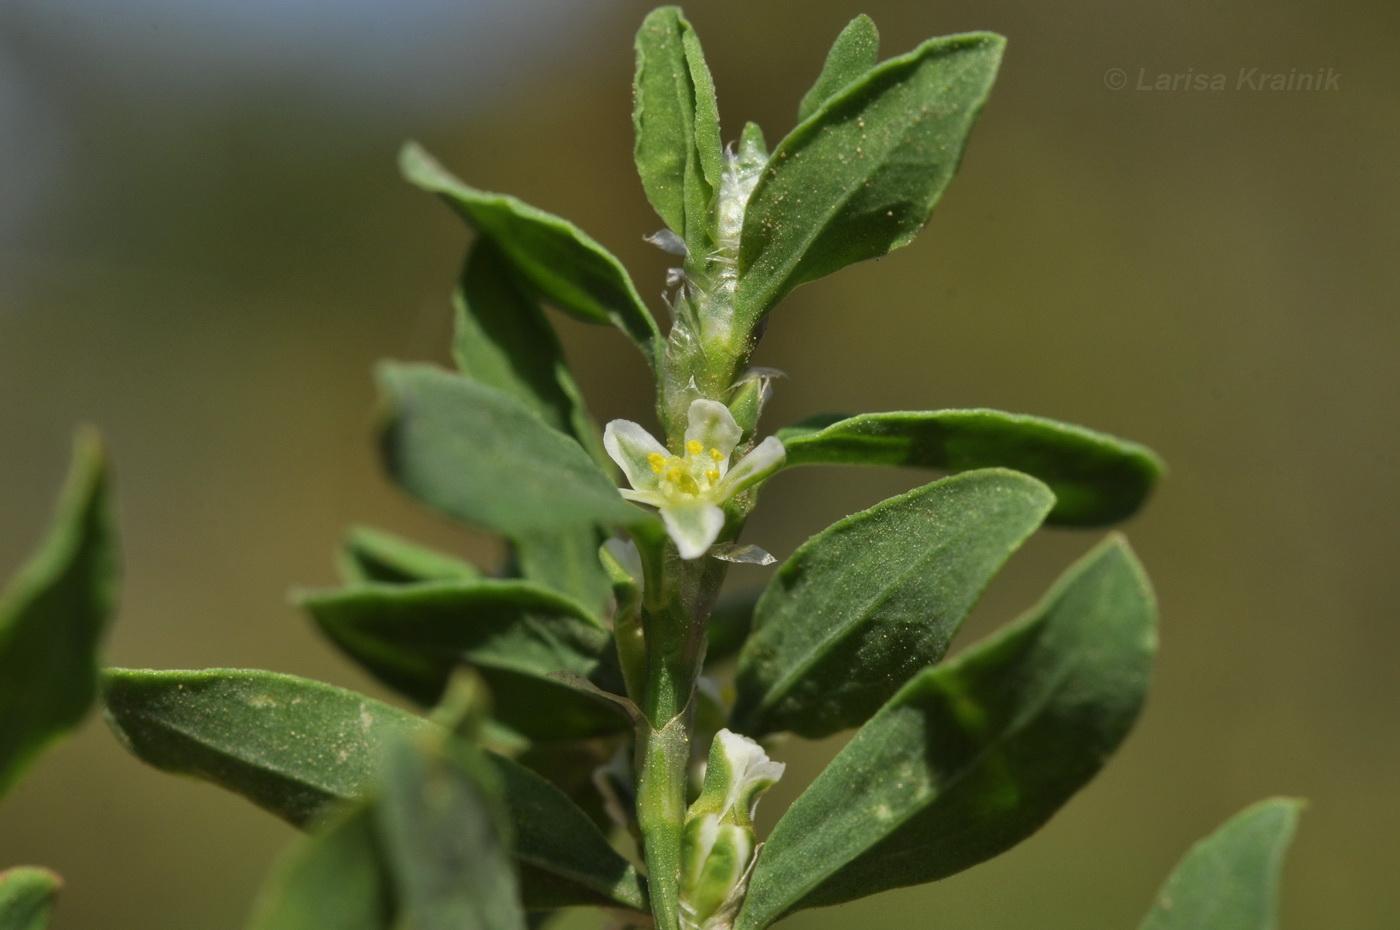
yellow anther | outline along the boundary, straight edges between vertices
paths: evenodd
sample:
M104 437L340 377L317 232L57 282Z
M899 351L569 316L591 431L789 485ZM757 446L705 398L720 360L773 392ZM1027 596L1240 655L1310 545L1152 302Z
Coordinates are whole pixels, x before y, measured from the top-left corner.
M667 457L660 453L654 452L647 455L647 460L654 473L661 474L665 469L667 461Z
M716 469L712 469L705 472L705 476L712 484L720 479L720 472Z
M691 455L699 455L703 450L703 444L697 440L691 440L686 443L686 451Z
M717 448L710 448L709 454L712 460L717 463L723 460L724 456Z

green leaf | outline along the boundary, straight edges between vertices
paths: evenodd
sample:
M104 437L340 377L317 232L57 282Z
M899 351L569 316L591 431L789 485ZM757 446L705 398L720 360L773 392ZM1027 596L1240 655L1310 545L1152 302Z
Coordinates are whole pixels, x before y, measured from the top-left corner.
M525 582L485 580L472 583L444 583L407 586L357 588L304 597L303 602L328 637L380 680L426 707L437 703L454 669L465 661L480 672L492 689L497 719L531 739L572 738L625 730L627 722L610 704L551 677L561 672L592 678L607 690L620 694L622 686L614 667L604 661L610 640L607 629L576 602Z
M877 65L878 61L879 37L877 28L869 16L862 14L854 18L839 34L828 54L823 69L816 82L804 97L798 109L798 123L805 121L828 100Z
M960 471L997 465L1023 472L1046 482L1057 497L1047 522L1081 526L1105 525L1127 518L1141 506L1166 467L1151 449L1094 431L1048 419L984 409L818 416L778 432L787 453L786 465L835 464L905 466Z
M32 867L17 867L0 872L0 930L44 930L48 925L54 898L63 883L57 874L45 869Z
M519 400L556 429L577 439L586 448L597 447L596 458L606 458L578 387L568 367L559 340L537 301L519 282L507 256L495 241L484 237L474 242L454 298L455 310L454 361L463 375Z
M654 363L659 335L656 324L619 261L602 246L566 220L523 203L512 196L482 192L453 177L422 148L410 142L400 153L400 168L406 179L427 191L438 194L480 232L496 242L523 279L547 302L586 322L614 324L636 342L650 363Z
M75 441L74 458L46 538L0 597L0 721L0 796L6 794L44 749L82 721L96 696L97 654L116 601L118 565L116 529L109 496L106 454L95 432L82 432Z
M260 670L144 671L116 669L103 675L108 722L125 747L144 761L164 771L197 777L236 793L302 829L327 817L338 806L364 798L375 783L376 767L389 744L404 737L437 733L439 728L423 718L353 692L309 680ZM509 817L517 834L516 855L547 888L548 897L538 902L527 896L529 906L605 903L612 906L645 907L645 895L635 871L614 851L583 810L536 773L503 757L487 754L502 785ZM308 844L307 860L289 860L289 870L371 869L372 863L357 851L353 834L321 846ZM331 829L352 833L365 827L346 821ZM303 907L279 892L280 908Z
M677 7L662 7L647 15L636 37L636 65L633 121L635 130L634 158L648 199L669 228L684 239L692 255L704 254L712 237L710 205L722 179L723 161L718 112L713 82L695 32Z
M493 241L483 237L474 245L456 297L457 328L453 354L463 375L522 402L552 427L576 439L604 468L611 468L597 430L586 411L580 391L567 367L559 341L535 299L518 282L507 258ZM599 609L607 596L607 582L596 557L599 533L590 525L575 529L515 538L516 554L524 576Z
M394 925L393 892L369 807L356 806L289 850L279 861L272 876L260 893L247 930L390 930Z
M1022 542L1039 526L1054 499L1042 483L1013 471L989 469L947 478L889 500L839 522L805 543L778 571L756 607L754 632L741 652L736 681L738 692L731 727L754 737L785 730L814 739L863 723L916 672L939 661L985 586Z
M751 330L775 303L795 287L858 261L878 257L911 241L925 223L956 170L973 123L989 93L1005 42L1000 36L978 33L929 40L909 54L886 61L837 93L779 143L747 204L742 234L735 318Z
M499 776L478 750L458 740L449 740L437 751L425 752L402 741L388 747L383 792L373 807L377 831L394 885L400 926L422 930L526 930L516 876L510 857L512 837L504 815Z
M342 546L340 562L341 573L348 583L359 584L379 583L392 584L406 584L425 581L456 580L470 580L480 577L480 572L472 565L455 557L408 541L396 535L372 528L360 526L351 529Z
M1276 926L1277 900L1284 855L1293 837L1302 803L1294 799L1274 798L1257 803L1234 816L1210 836L1195 845L1181 861L1159 893L1154 907L1142 924L1140 930L1273 930Z
M416 746L399 739L386 745L381 778L375 797L356 806L292 850L260 897L251 930L526 930L509 853L509 829L502 816L498 780L488 764L469 746L440 734L439 745Z
M592 904L629 907L645 911L647 907L646 893L635 869L613 849L604 834L574 802L549 782L526 767L499 756L489 756L500 776L516 839L516 856L524 867L522 877L528 907ZM594 892L594 896L580 895L580 888ZM540 887L538 893L533 892L532 885Z
M738 148L741 155L746 151L751 152L755 164L762 164L768 160L768 149L762 129L757 123L751 121L746 123L741 133Z
M919 673L863 728L782 817L771 834L753 875L750 895L737 930L755 930L796 909L840 903L888 889L937 880L1002 853L1030 835L1098 771L1123 740L1142 707L1155 648L1155 606L1148 582L1124 541L1113 536L1074 566L1028 616L952 661Z
M391 411L382 442L387 470L405 490L430 506L470 524L517 538L567 527L638 523L656 519L624 501L615 486L576 442L549 427L519 401L469 379L428 366L385 364L379 368L379 380Z
M271 672L228 669L173 671L110 669L102 677L107 722L121 743L137 757L163 771L199 777L236 793L298 827L305 827L338 804L361 795L371 782L385 743L402 735L426 731L429 723L413 714L350 691L306 679Z
M610 583L597 555L602 535L592 527L580 527L550 533L517 537L513 539L515 560L523 578L577 601L595 613L603 613L610 593Z

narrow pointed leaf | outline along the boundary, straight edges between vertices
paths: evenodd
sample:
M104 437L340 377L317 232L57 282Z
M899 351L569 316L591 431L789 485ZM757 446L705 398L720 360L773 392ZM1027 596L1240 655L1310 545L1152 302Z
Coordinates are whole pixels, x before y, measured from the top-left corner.
M814 739L863 723L915 673L939 660L990 579L1042 521L1054 498L1042 483L1015 472L990 469L943 479L840 521L802 546L778 571L756 607L753 632L740 655L732 728L755 737L786 730Z
M120 741L140 759L164 771L193 776L236 793L302 829L328 817L338 806L364 798L375 783L376 767L388 744L403 737L436 733L438 727L423 718L347 690L304 679L269 672L236 670L144 671L116 669L103 676L108 721ZM503 757L487 754L501 782L508 813L517 835L516 856L538 876L548 898L526 900L531 907L597 903L641 908L646 900L638 876L579 807L536 773ZM354 851L354 836L346 836L292 869L371 868L367 859ZM280 907L303 907L279 895ZM347 822L342 828L352 832L361 828Z
M391 410L382 441L387 470L404 489L428 505L468 523L515 537L568 527L637 523L655 518L624 501L613 484L576 442L546 425L521 402L491 388L429 366L385 364L379 369L380 384Z
M511 861L511 836L504 812L499 776L477 749L454 739L435 751L426 751L402 742L390 746L384 765L384 786L373 807L375 826L396 894L398 926L420 930L526 930L516 873Z
M1056 503L1046 521L1065 525L1098 526L1126 519L1140 507L1166 469L1159 457L1145 446L1054 420L984 409L875 413L852 416L822 415L777 432L787 452L786 465L833 464L901 466L959 471L1000 465L1043 480L1056 494Z
M678 7L662 7L647 15L637 35L633 117L635 133L634 157L647 197L667 226L684 240L690 250L699 253L709 247L711 202L720 182L723 164L718 113L713 82L696 35Z
M341 572L347 582L355 584L381 583L390 584L406 584L426 581L469 580L480 578L480 572L472 565L453 556L413 543L393 534L367 527L355 527L348 533L341 550Z
M614 324L636 342L650 363L655 357L655 344L659 337L657 326L618 259L567 220L532 207L508 195L487 193L468 186L450 174L418 145L409 143L400 154L400 166L405 177L420 188L439 195L479 231L495 241L525 281L543 300L586 322Z
M0 872L0 930L44 930L48 925L54 899L62 885L60 877L47 869L31 867L17 867Z
M1291 841L1302 804L1293 799L1273 798L1256 804L1239 813L1188 852L1168 879L1140 930L1274 930L1277 924L1277 902L1284 855Z
M457 368L468 377L521 401L550 425L603 455L597 432L586 411L581 392L568 367L559 340L538 302L523 286L498 242L482 237L474 243L454 297L455 329L452 352Z
M801 101L798 112L798 123L805 121L828 100L878 64L879 34L874 22L864 13L853 19L838 36L828 54L823 69L816 82Z
M938 880L1004 852L1034 832L1100 769L1123 740L1142 707L1155 647L1155 606L1144 574L1124 542L1112 537L1075 565L1031 614L952 661L916 675L854 738L787 811L773 830L753 876L749 900L736 926L741 930L757 930L795 909L840 903L893 888Z
M46 538L0 597L0 751L0 797L6 793L45 748L77 725L87 713L96 696L97 654L116 601L118 555L115 524L109 499L106 455L96 434L81 433L76 441L73 462Z
M394 927L394 895L370 808L360 805L333 820L281 856L271 878L260 892L248 930L389 930Z
M467 662L484 676L495 695L495 715L503 724L532 739L574 738L618 731L628 724L610 704L550 676L569 673L591 678L606 690L620 694L623 684L607 656L609 632L577 603L545 589L524 582L485 580L477 582L351 589L308 596L302 601L330 639L380 680L426 707L437 703L455 667Z
M925 223L956 170L973 123L989 93L1005 40L991 34L977 33L930 40L908 54L885 61L837 93L779 143L748 202L742 234L735 316L751 330L775 303L795 287L861 260L875 258L911 241Z

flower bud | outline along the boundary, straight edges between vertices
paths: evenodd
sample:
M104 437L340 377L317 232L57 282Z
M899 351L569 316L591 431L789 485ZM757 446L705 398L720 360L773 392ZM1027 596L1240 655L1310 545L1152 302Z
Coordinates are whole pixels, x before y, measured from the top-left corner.
M712 745L701 794L688 810L682 837L681 905L687 927L714 930L728 926L741 900L756 846L753 827L753 814L759 795L780 778L785 766L772 761L755 741L727 730L719 730Z

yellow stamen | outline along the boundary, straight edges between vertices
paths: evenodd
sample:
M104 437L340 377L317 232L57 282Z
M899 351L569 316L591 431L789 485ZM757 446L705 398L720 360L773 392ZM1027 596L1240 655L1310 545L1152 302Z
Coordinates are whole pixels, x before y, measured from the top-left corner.
M666 474L665 479L674 484L678 484L682 478L682 474L679 468L672 466Z
M711 448L709 454L712 460L717 463L723 460L724 456L717 448Z
M647 460L654 473L661 474L665 470L667 458L660 453L653 452L647 456Z
M706 478L712 483L717 482L721 476L719 471L716 468L705 472Z
M691 455L699 455L703 450L703 444L696 440L691 440L686 443L686 451Z

